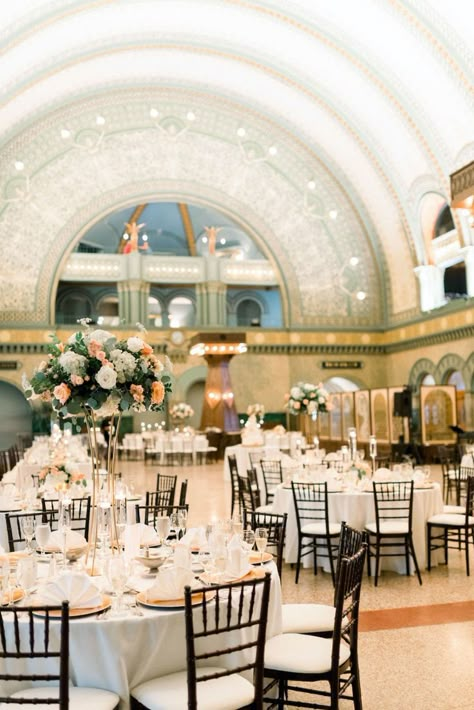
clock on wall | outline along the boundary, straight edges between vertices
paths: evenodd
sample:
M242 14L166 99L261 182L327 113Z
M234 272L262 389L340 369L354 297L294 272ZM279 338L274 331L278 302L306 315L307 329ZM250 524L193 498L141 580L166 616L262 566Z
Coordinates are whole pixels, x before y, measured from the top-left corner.
M184 343L185 337L183 332L179 330L173 330L170 335L170 339L173 344L173 345L178 346L182 345Z

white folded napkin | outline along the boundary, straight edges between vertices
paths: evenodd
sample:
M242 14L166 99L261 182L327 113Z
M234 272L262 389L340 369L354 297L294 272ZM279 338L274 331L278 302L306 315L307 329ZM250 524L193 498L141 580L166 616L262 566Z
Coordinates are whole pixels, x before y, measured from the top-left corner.
M424 483L425 481L425 475L422 469L416 469L415 467L415 469L412 476L412 480L413 480L415 484L420 483Z
M140 533L140 545L143 546L151 545L155 545L159 544L159 538L156 531L154 527L147 525L143 523L137 523Z
M87 541L83 535L74 530L68 530L66 534L66 550L74 549L83 547L87 545ZM50 535L47 547L50 548L56 548L59 550L63 550L64 540L64 536L62 530L55 530Z
M174 563L176 567L191 569L191 553L190 546L186 544L182 540L178 543L177 543L174 549Z
M48 604L59 604L63 601L68 600L71 608L92 608L100 605L102 601L101 595L98 589L93 583L87 574L79 572L74 572L63 574L44 585L38 592L37 598L43 603Z
M184 536L181 538L180 543L188 545L190 548L201 547L207 544L206 533L204 527L200 527L188 529Z
M242 543L240 538L238 535L234 535L229 542L227 549L228 557L225 575L231 578L239 578L245 575L251 568L249 563L248 552L244 552L242 548Z
M17 501L15 501L13 497L6 495L2 495L0 498L0 511L4 511L17 510L19 509L19 505Z
M146 597L147 601L152 602L158 600L175 600L182 599L184 595L184 587L187 586L195 587L197 584L193 573L188 569L180 567L160 568L154 584L146 591Z

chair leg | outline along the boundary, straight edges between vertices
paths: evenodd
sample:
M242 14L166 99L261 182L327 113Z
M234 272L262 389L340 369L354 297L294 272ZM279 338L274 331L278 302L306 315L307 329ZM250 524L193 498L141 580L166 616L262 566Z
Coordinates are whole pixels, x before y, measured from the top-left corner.
M406 574L408 576L410 576L409 554L409 540L408 535L405 539L405 554Z
M317 547L317 538L314 538L313 543L313 567L314 575L317 575L318 571Z
M301 540L299 537L298 542L298 553L296 567L295 584L298 584L300 568L301 558Z
M327 538L327 543L329 558L330 568L333 586L335 587L336 583L335 576L334 562L332 553L331 538Z
M469 553L469 532L468 528L466 528L465 533L465 550L466 568L467 576L470 576L470 572Z
M448 549L449 551L448 542L448 530L449 529L445 528L444 533L444 550L445 560L445 564L448 565Z
M370 551L371 549L370 536L369 536L367 548L367 572L369 579L371 576L371 556Z
M376 564L375 579L375 583L374 581L375 586L378 586L378 581L380 566L380 539L378 535L376 538Z
M412 536L410 534L409 539L409 545L415 568L416 573L418 578L419 584L422 585L422 580L421 575L418 564L415 552Z
M352 667L352 671L354 676L352 683L353 701L354 706L354 710L362 710L362 699L361 692L359 671L358 664L356 664L356 668Z

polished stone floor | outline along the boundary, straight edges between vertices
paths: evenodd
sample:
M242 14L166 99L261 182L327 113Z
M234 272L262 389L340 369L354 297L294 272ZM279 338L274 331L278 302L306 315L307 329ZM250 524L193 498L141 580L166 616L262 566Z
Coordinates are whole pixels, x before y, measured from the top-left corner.
M364 579L361 601L360 665L364 710L466 710L474 707L474 549L471 555L472 577L466 577L463 554L451 549L448 567L441 565L430 571L422 570L423 584L420 588L416 578L384 572L376 589L371 580ZM200 466L162 467L161 473L177 473L179 482L188 478L189 524L195 525L228 515L230 507L230 481L224 480L223 462ZM312 570L302 570L299 585L294 585L294 570L284 564L282 584L284 602L330 602L333 594L330 576L320 572L314 577ZM158 466L136 461L120 461L120 468L126 481L133 482L137 491L153 489ZM432 478L439 481L440 471L433 466ZM341 708L352 707L352 703L344 702Z

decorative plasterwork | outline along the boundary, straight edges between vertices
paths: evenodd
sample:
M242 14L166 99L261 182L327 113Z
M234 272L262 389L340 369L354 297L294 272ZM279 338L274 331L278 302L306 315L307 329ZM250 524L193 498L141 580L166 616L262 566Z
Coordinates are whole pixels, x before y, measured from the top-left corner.
M308 158L299 147L293 151L287 136L270 133L266 124L246 121L250 140L241 143L236 135L242 116L215 112L199 104L199 122L192 126L185 121L187 102L177 104L169 94L156 96L163 118L159 125L149 119L150 101L144 103L138 91L112 97L107 105L101 102L84 103L50 119L39 130L28 133L6 151L5 174L11 154L28 154L28 175L23 192L15 192L8 177L3 190L4 199L0 213L0 235L8 239L11 247L0 267L3 272L0 295L9 322L46 322L51 316L55 285L70 250L88 227L109 211L144 200L179 199L216 206L229 214L254 236L278 274L289 323L373 326L383 321L383 303L380 299L380 278L367 234L346 195L321 164ZM367 300L358 301L333 285L334 277L353 253L359 257L357 289L367 291ZM107 114L107 129L91 128L99 109ZM279 144L279 161L272 162L267 155L274 138ZM326 216L335 199L343 207L334 221ZM59 127L67 125L72 132L69 144L59 137ZM309 194L306 186L310 177L317 188ZM29 285L25 285L24 275L28 274Z

